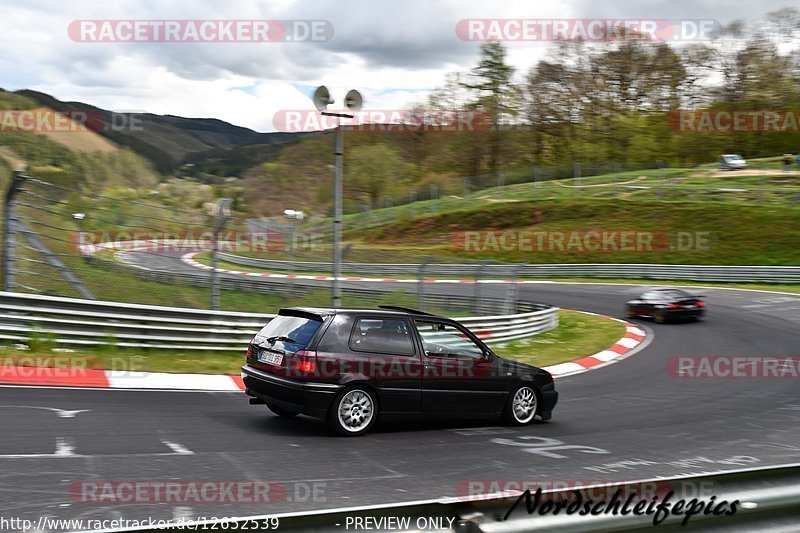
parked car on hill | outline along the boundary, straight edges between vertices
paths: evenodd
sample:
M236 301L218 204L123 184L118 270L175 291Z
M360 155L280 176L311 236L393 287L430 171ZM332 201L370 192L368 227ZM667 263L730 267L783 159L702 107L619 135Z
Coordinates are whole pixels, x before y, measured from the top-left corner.
M720 156L718 160L719 164L719 168L722 170L736 170L743 169L747 167L747 163L740 155L734 154L725 154Z

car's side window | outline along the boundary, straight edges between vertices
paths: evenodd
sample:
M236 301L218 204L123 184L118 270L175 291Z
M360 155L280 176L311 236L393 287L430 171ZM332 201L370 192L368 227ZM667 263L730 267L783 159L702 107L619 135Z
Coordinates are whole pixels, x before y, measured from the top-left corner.
M452 325L440 322L421 320L416 320L415 325L422 339L426 355L437 356L450 356L483 357L483 350L462 331Z
M402 319L388 319L377 317L361 317L356 319L350 336L349 343L350 348L355 351L399 355L414 355L413 342L410 333L408 322Z

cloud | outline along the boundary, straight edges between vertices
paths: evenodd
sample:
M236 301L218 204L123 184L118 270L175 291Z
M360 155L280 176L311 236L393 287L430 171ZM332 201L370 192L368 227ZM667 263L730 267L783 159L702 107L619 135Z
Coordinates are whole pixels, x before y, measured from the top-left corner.
M442 83L447 72L469 69L476 62L479 43L460 41L454 30L459 20L471 18L531 18L608 17L731 18L752 16L752 5L722 7L714 0L687 1L663 0L596 2L587 0L561 1L553 0L496 2L465 0L382 2L370 0L272 0L263 3L250 0L196 0L190 3L176 0L119 0L102 4L89 0L28 0L23 3L0 0L3 16L0 26L0 61L5 89L30 88L53 94L56 98L82 101L110 109L214 117L262 131L272 131L272 117L279 109L311 109L310 93L316 85L326 83L339 101L348 89L357 88L364 94L367 106L377 109L403 107L424 99L426 93ZM279 43L76 43L66 34L70 22L86 19L165 20L265 19L330 21L334 28L334 38L325 42ZM549 48L541 43L509 43L509 58L521 77ZM767 0L759 5L765 12L782 7L778 0Z

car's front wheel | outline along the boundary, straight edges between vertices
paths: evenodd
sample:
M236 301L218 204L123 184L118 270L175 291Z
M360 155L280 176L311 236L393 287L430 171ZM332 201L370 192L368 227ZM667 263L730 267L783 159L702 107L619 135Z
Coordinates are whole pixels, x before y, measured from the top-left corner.
M520 385L514 392L509 399L504 412L503 417L506 423L512 425L526 425L532 421L537 413L539 405L537 393L533 387L528 385Z
M328 421L337 433L344 436L357 436L366 433L376 422L378 414L378 408L375 396L369 389L363 386L354 386L339 393L333 403L328 414Z
M278 416L286 418L291 418L296 416L300 413L297 411L293 411L282 408L274 404L267 404L268 409Z

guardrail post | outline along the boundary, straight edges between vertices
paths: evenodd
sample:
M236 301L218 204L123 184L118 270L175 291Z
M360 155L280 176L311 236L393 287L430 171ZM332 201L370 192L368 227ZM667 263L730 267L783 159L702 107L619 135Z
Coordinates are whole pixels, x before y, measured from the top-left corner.
M289 247L289 271L290 275L295 275L295 262L296 232L296 219L292 219L290 222L290 235L291 241ZM292 294L294 291L294 287L295 281L293 277L289 279L289 294Z
M389 222L393 220L393 196L387 194L384 199L385 201L385 208L386 218L385 222Z
M425 311L425 291L424 287L425 281L425 271L427 267L431 260L431 256L427 256L419 266L418 273L417 303L417 308L421 311Z
M503 188L505 184L505 177L503 172L499 171L497 174L497 179L498 195L501 199L505 196Z
M512 314L516 313L519 288L518 279L522 270L528 264L524 263L519 263L514 265L511 275L512 277L506 296L505 307L503 311L504 314Z
M211 257L211 309L215 311L219 309L220 290L220 284L218 268L218 248L219 234L231 219L230 210L231 199L224 198L217 201L212 211L212 215L218 218L214 231L213 230Z
M483 271L487 263L486 261L482 261L477 267L475 272L474 287L474 295L473 310L476 314L480 314L481 294L481 288L480 279Z
M16 288L15 278L16 266L16 235L18 231L18 221L16 213L16 196L22 186L27 178L21 171L15 171L11 182L4 198L4 214L3 237L4 252L3 257L3 287L4 291L14 291Z

